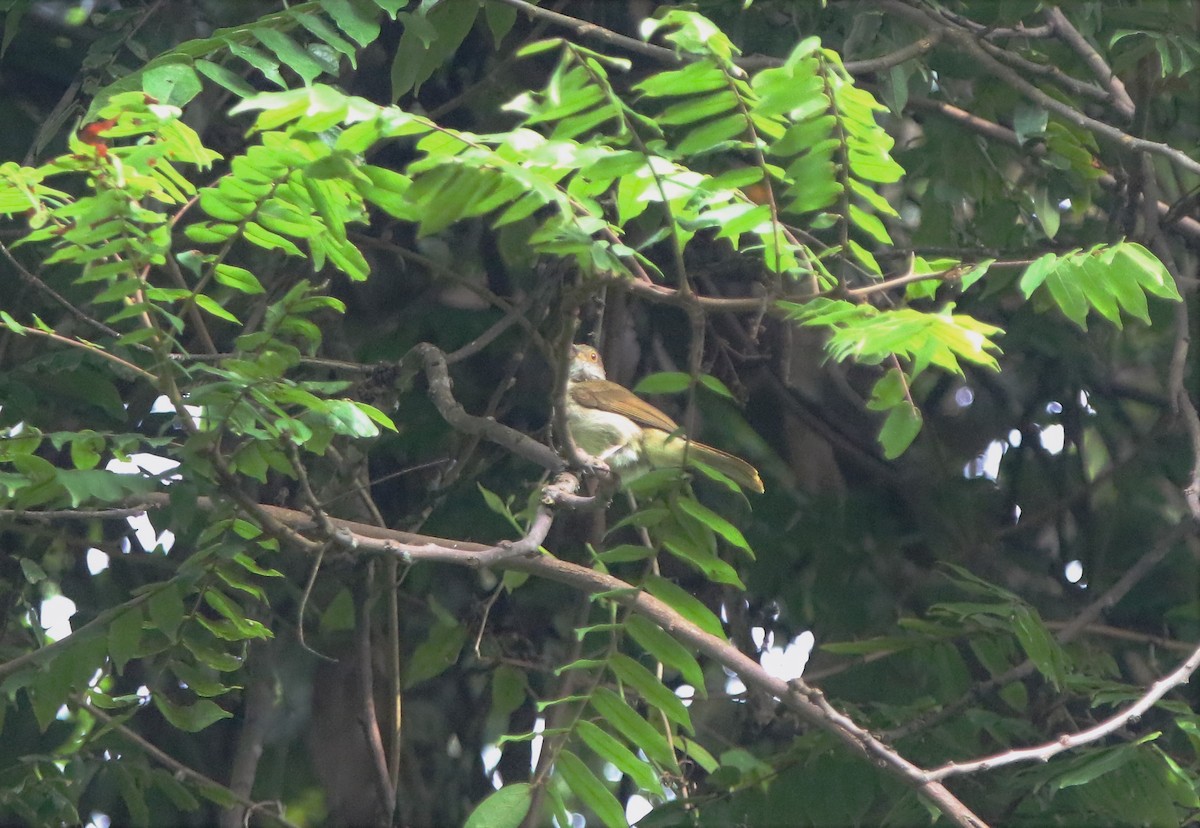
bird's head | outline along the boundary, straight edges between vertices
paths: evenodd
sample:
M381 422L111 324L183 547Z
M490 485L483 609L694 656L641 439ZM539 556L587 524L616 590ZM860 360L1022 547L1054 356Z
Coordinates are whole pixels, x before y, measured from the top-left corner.
M570 379L579 382L591 380L605 380L606 376L602 360L597 350L593 347L586 345L573 345L571 350Z

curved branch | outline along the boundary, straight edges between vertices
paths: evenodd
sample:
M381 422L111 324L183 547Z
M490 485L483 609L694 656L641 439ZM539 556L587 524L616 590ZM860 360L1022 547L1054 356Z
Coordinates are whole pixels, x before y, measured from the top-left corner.
M725 640L712 635L681 616L668 605L618 578L546 555L534 555L551 523L551 512L544 502L524 539L492 546L420 535L329 517L342 543L357 550L397 556L406 562L433 562L472 567L493 566L526 572L593 594L603 594L651 620L679 640L710 657L739 676L743 682L774 697L857 752L869 758L935 803L960 828L987 828L985 824L940 783L831 705L821 692L799 681L787 682L776 677ZM296 533L316 528L313 517L305 512L262 504L259 508ZM212 502L202 497L197 502L198 508L211 508ZM166 504L167 496L151 496L150 500ZM559 485L570 489L570 481L560 480Z
M476 417L469 414L453 396L446 355L434 345L427 343L419 343L410 351L421 357L428 381L430 397L438 411L450 425L461 432L482 437L506 448L518 456L554 472L562 470L566 464L553 450L523 433L502 424L491 418Z
M1034 747L1006 751L968 762L951 762L927 773L928 778L939 780L952 776L988 770L1020 762L1038 761L1045 762L1059 753L1092 742L1097 741L1139 718L1173 688L1188 682L1191 676L1200 666L1200 645L1178 668L1152 685L1137 701L1118 713L1090 728L1073 734L1065 734L1050 742Z
M562 473L552 486L545 487L542 503L524 538L491 546L472 542L416 534L328 516L340 544L361 551L396 556L405 562L435 562L475 568L490 566L527 572L593 594L602 594L650 619L674 637L710 657L739 676L746 685L768 693L812 723L834 735L847 746L872 760L935 803L960 828L986 828L986 824L939 782L832 706L821 692L798 680L790 683L776 677L724 639L716 637L687 620L668 605L618 578L546 555L536 554L554 519L550 504L557 502L559 493L570 494L579 484L572 474ZM319 530L314 517L306 512L259 503L258 510L292 533ZM0 678L62 647L57 643L0 665ZM150 593L146 593L99 616L76 633L106 624L117 614L148 599ZM169 495L157 492L140 499L150 508L169 505ZM203 510L215 508L216 501L201 496L194 505Z
M1055 637L1059 644L1069 643L1090 625L1099 619L1103 612L1114 606L1157 565L1163 560L1189 528L1187 522L1181 522L1134 563L1117 582L1068 622L1062 625ZM885 732L888 739L900 739L946 720L964 710L971 702L989 692L1031 674L1037 668L1031 658L1026 660L999 675L979 683L958 699L933 713Z

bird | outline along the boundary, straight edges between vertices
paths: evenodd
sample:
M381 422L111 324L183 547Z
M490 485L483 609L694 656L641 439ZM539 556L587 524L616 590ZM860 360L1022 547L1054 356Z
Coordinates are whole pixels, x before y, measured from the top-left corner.
M744 460L713 447L685 439L677 423L657 408L643 400L624 387L608 380L600 354L591 345L572 345L567 389L566 420L571 438L580 449L608 466L622 481L627 482L655 468L668 468L699 464L716 470L742 487L761 494L764 486L757 470Z

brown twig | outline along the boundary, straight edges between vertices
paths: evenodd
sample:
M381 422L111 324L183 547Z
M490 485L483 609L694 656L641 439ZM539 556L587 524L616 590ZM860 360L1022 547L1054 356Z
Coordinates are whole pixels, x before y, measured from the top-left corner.
M52 288L39 277L30 271L12 254L7 245L0 242L0 252L13 266L20 277L41 292L47 295L77 319L111 337L118 338L120 333L107 325L89 316Z
M255 802L180 762L126 726L117 722L105 712L84 701L84 706L91 714L138 747L158 762L171 770L177 775L200 785L225 792L238 802L248 812L262 813L268 818L285 828L299 828L282 814L282 804L272 802L271 807L264 807L264 803Z
M997 123L988 120L949 103L919 96L910 96L909 103L913 107L936 113L990 139L1022 149L1034 157L1043 156L1046 151L1045 146L1039 142L1023 146L1015 131ZM1167 227L1196 242L1200 242L1200 221L1186 216L1180 216ZM1113 175L1104 172L1096 181L1107 190L1117 190L1120 184ZM1170 204L1158 200L1155 207L1161 217L1168 217L1172 209Z
M506 448L516 455L552 471L558 471L566 465L554 451L525 434L491 419L470 416L452 395L452 385L447 366L446 355L434 345L427 343L419 343L409 352L421 357L428 381L430 398L444 419L455 429L464 433L481 436Z
M84 341L64 336L52 331L46 331L38 328L21 325L23 333L38 335L84 351L111 362L127 370L144 379L157 383L159 377L109 352L100 347Z
M371 620L371 596L374 577L374 561L367 561L358 597L358 610L356 617L357 658L359 721L371 754L373 779L388 826L394 819L396 797L396 789L392 787L391 780L374 701L374 690L370 628Z
M680 56L670 49L650 44L612 31L596 24L536 5L525 0L491 0L511 7L531 18L540 18L557 26L568 29L581 38L596 40L663 63L680 63Z

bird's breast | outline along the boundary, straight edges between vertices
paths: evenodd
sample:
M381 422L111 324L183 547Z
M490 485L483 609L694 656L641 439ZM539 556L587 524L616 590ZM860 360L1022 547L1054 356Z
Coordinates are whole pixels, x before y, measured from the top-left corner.
M636 463L640 449L642 429L629 418L619 414L582 406L568 400L567 411L567 422L572 438L581 450L595 457L607 455L609 464L615 468Z

